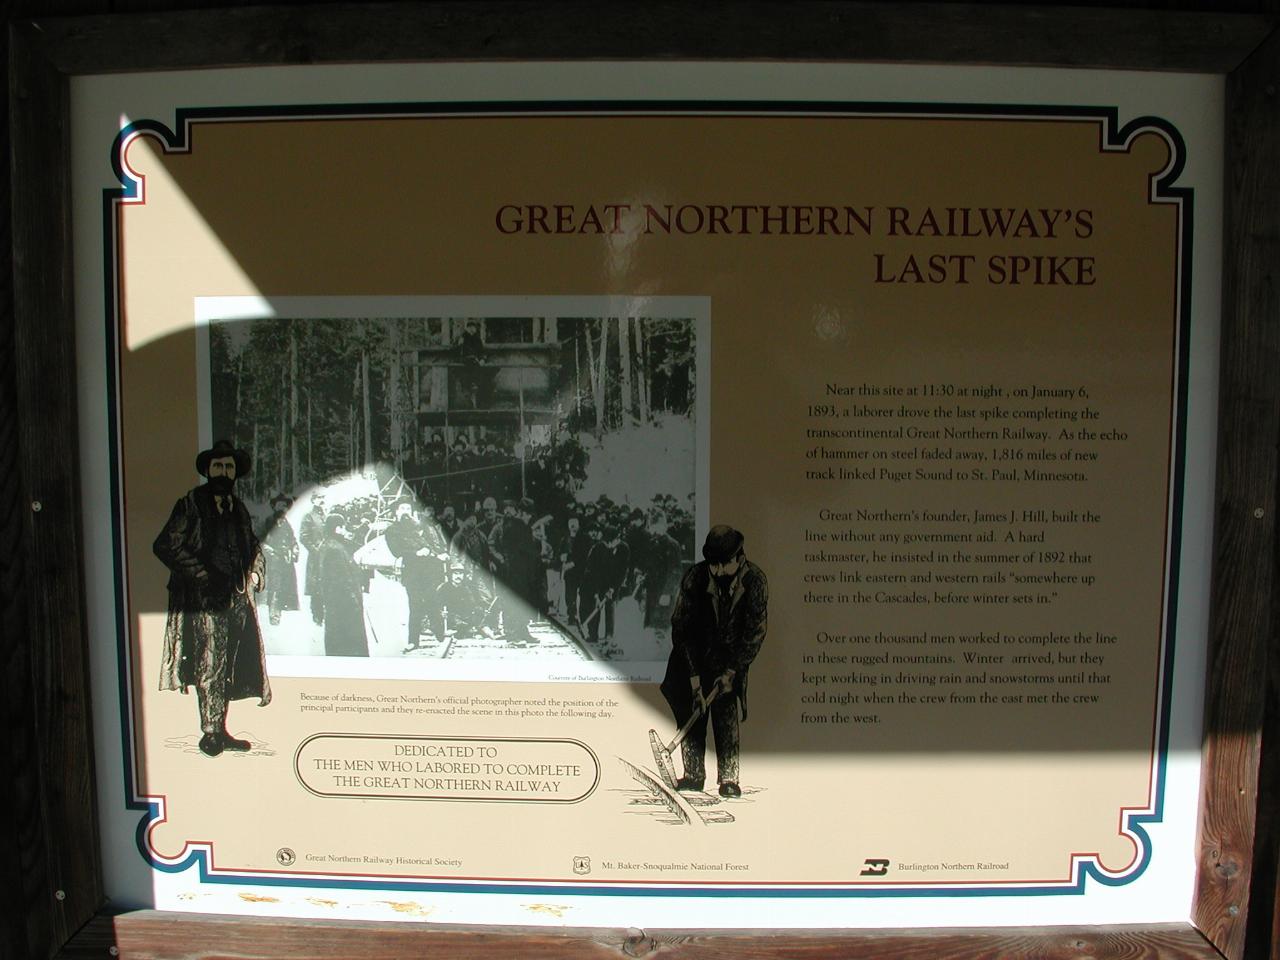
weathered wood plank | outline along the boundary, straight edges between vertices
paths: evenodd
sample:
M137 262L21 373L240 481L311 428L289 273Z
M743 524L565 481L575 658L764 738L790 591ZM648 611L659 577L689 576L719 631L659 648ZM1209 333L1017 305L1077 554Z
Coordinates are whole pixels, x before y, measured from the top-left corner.
M1245 956L1268 957L1272 960L1280 960L1280 810L1275 799L1280 796L1280 711L1275 707L1280 700L1280 657L1269 655L1266 690L1267 709L1262 732L1262 752L1257 793L1259 798L1253 845L1253 856L1245 937Z
M45 20L40 24L57 67L68 74L231 65L409 60L604 59L755 59L1014 64L1215 72L1231 71L1270 31L1268 17L1199 11L1121 10L1098 7L1011 6L974 3L800 2L595 4L581 1L534 5L506 2L329 4L313 7L280 6Z
M564 960L615 960L646 957L656 960L745 960L783 957L807 960L855 958L909 960L1000 960L1028 955L1047 960L1116 960L1156 956L1173 960L1218 960L1219 955L1191 925L1035 928L1010 928L998 931L948 929L925 931L687 931L604 928L464 928L418 924L387 924L240 918L140 911L115 917L100 916L58 955L65 960L101 958L114 946L123 960L195 960L199 958L271 958L275 960L350 960L400 960L405 957L507 960L512 957Z
M26 687L17 698L27 712L26 725L35 728L32 740L11 736L7 745L15 751L8 788L15 792L16 838L22 865L21 903L27 928L27 948L32 956L47 956L92 917L102 902L87 651L82 618L82 551L76 443L77 404L70 234L66 81L29 41L30 29L19 26L10 37L10 132L22 149L14 152L12 166L13 279L17 476L21 480L7 506L21 518L18 628L5 624L6 684Z
M9 737L0 752L0 761L9 772L8 788L0 791L0 862L0 886L11 893L0 901L0 954L18 957L28 955L30 883L42 866L43 845L32 841L40 835L38 768L34 760L36 737L30 682L29 650L26 642L28 618L23 550L23 519L19 502L17 403L14 368L12 265L11 246L0 243L0 540L20 547L0 552L0 620L7 628L0 635L0 714ZM0 222L8 229L11 214L8 165L0 173L5 185L0 200ZM8 124L0 129L0 139L7 157L10 146Z
M1209 71L1230 71L1270 28L1268 19L1201 13L1048 8L993 9L987 4L660 4L608 14L581 2L536 10L531 5L414 3L232 10L65 21L49 19L21 38L27 60L15 69L29 96L53 105L63 73L238 64L434 58L479 59L616 57L850 59L1052 64ZM15 462L0 459L0 531L22 530L29 541L3 575L7 638L1 643L15 777L4 806L21 863L0 873L23 880L13 916L31 937L33 957L65 939L96 905L97 846L83 837L92 827L91 745L86 740L88 697L75 691L83 679L84 652L71 641L80 631L75 459L43 439L74 436L74 367L69 354L69 247L65 233L65 132L48 110L14 111L15 177L50 196L24 192L14 220L22 309L40 321L23 330L20 417L0 417L2 431L21 424L23 482ZM1226 262L1241 265L1228 289L1222 456L1215 591L1215 653L1211 677L1200 896L1196 917L1229 957L1241 956L1257 787L1260 651L1274 628L1258 614L1272 592L1276 430L1266 423L1277 406L1261 369L1275 370L1276 304L1276 60L1273 42L1231 81L1233 219ZM1025 931L766 938L654 935L654 956L890 956L990 956L1053 950L1097 956L1213 956L1185 927L1146 931L1109 928L1068 940L1025 940ZM617 956L626 933L557 936L535 932L427 932L436 956L491 955ZM79 949L98 930L98 957L113 943L144 951L165 922L173 936L186 922L133 919L97 922L67 949ZM200 936L219 953L284 949L250 921L223 919ZM299 935L308 956L405 955L367 950L385 934L314 932ZM168 952L121 955L196 956L200 939L180 932ZM22 724L40 727L39 756ZM0 341L0 392L10 382ZM33 496L47 506L40 516L28 510ZM294 927L271 921L287 942ZM632 940L630 956L649 943ZM335 937L342 951L324 953ZM54 646L42 650L48 628ZM49 901L58 888L68 899Z
M1280 36L1274 36L1228 80L1224 277L1215 541L1201 820L1201 840L1195 922L1229 959L1243 956L1251 873L1268 647L1273 643L1277 462L1277 442L1280 438L1280 245L1280 130L1276 86L1280 81Z

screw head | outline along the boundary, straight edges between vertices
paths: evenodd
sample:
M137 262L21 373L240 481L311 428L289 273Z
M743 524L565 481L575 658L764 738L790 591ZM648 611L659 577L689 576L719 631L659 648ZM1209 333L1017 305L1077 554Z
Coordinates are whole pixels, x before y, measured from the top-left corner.
M1265 510L1261 507L1256 507L1253 512L1253 516L1257 519L1262 519L1265 514Z
M1235 905L1230 905L1227 910L1228 914L1233 917L1239 915L1240 911L1239 907Z
M32 512L36 513L40 512L43 508L42 502L38 500L33 500L31 503L31 508Z
M59 889L56 890L54 895L56 900L61 901L65 901L67 895L64 890Z

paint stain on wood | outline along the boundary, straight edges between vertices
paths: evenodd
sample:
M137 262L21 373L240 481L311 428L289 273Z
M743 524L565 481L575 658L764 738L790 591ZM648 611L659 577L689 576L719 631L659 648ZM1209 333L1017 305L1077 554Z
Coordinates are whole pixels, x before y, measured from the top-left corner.
M339 905L337 901L319 898L307 898L307 902L320 907L334 908Z
M424 917L433 912L433 908L429 907L425 907L415 902L380 901L398 913Z
M258 895L249 893L241 892L239 896L241 900L251 903L279 903L278 898Z
M562 918L571 908L566 906L547 904L528 904L524 907L531 912L546 914L558 918Z

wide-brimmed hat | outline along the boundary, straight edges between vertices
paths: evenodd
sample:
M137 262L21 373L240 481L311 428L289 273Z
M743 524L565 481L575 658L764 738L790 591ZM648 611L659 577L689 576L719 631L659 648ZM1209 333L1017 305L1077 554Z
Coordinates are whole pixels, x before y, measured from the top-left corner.
M245 476L250 472L251 464L251 458L248 452L242 449L234 448L229 441L223 439L215 442L212 448L202 451L197 455L195 463L197 472L202 476L208 477L208 467L211 460L230 457L234 459L237 478Z
M739 531L726 525L716 525L709 530L702 549L703 556L709 563L726 563L734 559L742 548L744 543L744 537Z
M282 493L278 493L271 499L270 504L273 508L278 504L283 504L283 509L287 511L294 504L294 499L286 494ZM239 473L238 468L236 473Z

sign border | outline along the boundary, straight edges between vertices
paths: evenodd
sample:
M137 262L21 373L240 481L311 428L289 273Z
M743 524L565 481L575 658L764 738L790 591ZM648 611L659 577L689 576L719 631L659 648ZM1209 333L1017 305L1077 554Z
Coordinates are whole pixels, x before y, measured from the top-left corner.
M332 889L625 896L840 898L1084 895L1088 882L1121 887L1145 874L1154 850L1146 825L1163 821L1180 565L1190 346L1194 190L1176 184L1186 164L1186 145L1177 127L1165 119L1143 115L1122 124L1116 107L1037 104L766 100L542 100L538 101L366 102L176 108L172 127L153 117L134 119L121 129L110 148L110 165L120 185L102 190L109 447L120 696L127 808L143 812L136 833L140 854L153 869L173 874L196 868L199 882ZM1168 164L1149 176L1147 203L1171 204L1177 208L1170 448L1163 569L1163 616L1158 648L1148 797L1144 805L1117 810L1118 828L1138 850L1131 865L1109 873L1093 853L1072 851L1065 877L1039 880L855 883L825 881L725 883L647 879L588 883L564 879L422 877L238 870L217 867L212 842L193 841L173 859L160 856L150 844L151 830L167 818L166 797L139 791L143 771L135 769L132 676L133 617L127 608L124 561L126 498L120 482L120 368L123 206L146 203L146 180L129 167L125 153L139 137L153 138L166 155L191 153L198 124L451 118L460 117L729 117L868 118L1080 123L1097 128L1099 153L1128 152L1135 138L1147 132L1161 136L1170 148ZM356 796L318 793L303 781L304 787L319 796ZM296 749L318 736L358 736L316 733Z

